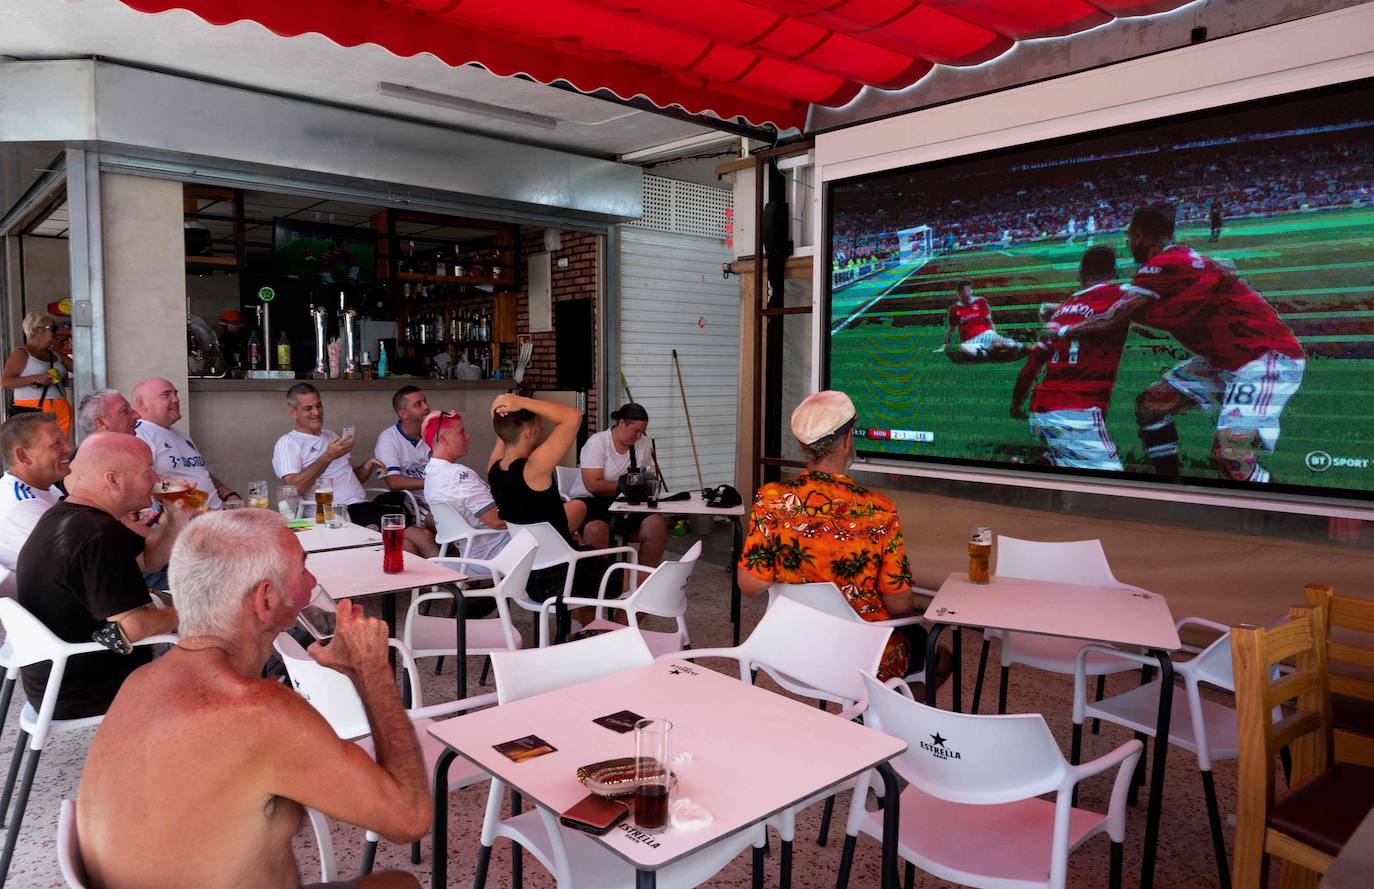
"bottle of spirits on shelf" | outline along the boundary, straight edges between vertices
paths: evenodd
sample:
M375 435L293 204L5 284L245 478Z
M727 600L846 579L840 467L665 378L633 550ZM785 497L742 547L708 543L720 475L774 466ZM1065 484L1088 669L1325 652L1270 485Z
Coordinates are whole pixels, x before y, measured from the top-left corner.
M401 263L400 271L408 273L412 273L416 271L414 256L414 241L408 241L406 252Z
M251 331L248 343L249 367L252 370L258 370L262 369L262 348L256 328Z
M292 365L291 358L291 348L289 340L284 330L280 334L276 346L276 356L277 368L284 370L290 370Z

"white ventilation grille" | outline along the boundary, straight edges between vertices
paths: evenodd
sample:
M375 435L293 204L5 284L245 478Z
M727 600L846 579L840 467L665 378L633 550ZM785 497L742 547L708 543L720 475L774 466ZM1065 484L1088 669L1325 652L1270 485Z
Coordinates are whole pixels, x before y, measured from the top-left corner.
M640 219L624 224L630 227L721 239L725 238L726 213L733 205L733 191L668 178L645 175L643 179L643 215Z

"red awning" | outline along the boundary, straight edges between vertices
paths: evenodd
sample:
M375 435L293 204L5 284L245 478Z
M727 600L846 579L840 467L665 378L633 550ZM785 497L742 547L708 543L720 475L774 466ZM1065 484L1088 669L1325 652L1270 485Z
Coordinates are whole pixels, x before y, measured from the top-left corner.
M122 0L127 6L151 13L183 8L216 25L249 19L284 37L316 32L346 47L372 42L402 57L428 52L452 66L477 63L498 75L524 74L546 84L563 80L584 93L606 88L622 98L642 96L656 104L783 128L804 127L809 104L836 106L852 100L865 85L894 90L914 84L936 64L965 65L985 62L1005 52L1019 40L1072 34L1123 17L1156 13L1185 5L1186 0L527 0Z

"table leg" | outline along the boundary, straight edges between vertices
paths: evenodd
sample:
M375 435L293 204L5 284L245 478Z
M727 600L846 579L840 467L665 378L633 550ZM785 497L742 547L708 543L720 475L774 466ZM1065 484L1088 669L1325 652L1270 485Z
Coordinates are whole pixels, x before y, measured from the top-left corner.
M1150 798L1148 804L1140 889L1152 889L1156 858L1167 755L1174 684L1174 671L1170 655L1166 651L1155 650L1151 652L1159 661L1161 676L1158 717L1150 779Z
M898 889L898 864L897 845L900 826L900 788L896 774L890 763L882 762L876 768L884 783L883 810L883 840L881 889Z
M743 532L741 520L737 517L732 517L732 559L729 568L731 583L731 593L730 616L733 628L733 645L737 647L740 643L741 623L742 618L741 607L741 601L742 595L736 570L742 555Z
M436 761L433 794L432 855L432 887L447 887L447 859L448 797L449 769L457 754L453 749L445 748Z
M939 660L938 638L947 625L940 623L934 623L929 630L925 655L926 699L926 705L936 707L936 697L938 690L935 684L935 678ZM958 654L957 649L953 654L957 664Z
M952 668L951 679L953 686L952 711L956 713L962 712L962 630L961 626L955 626L952 635Z
M636 889L656 889L656 871L636 870Z
M461 586L455 585L456 653L457 651L455 668L457 687L457 698L462 699L466 697L468 676L467 669L466 610L466 600Z

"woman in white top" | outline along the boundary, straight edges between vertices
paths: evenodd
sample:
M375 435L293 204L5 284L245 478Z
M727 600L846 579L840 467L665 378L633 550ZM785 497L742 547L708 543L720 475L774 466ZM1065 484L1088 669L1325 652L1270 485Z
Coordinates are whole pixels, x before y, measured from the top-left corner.
M651 443L645 436L649 420L647 412L639 403L629 402L612 413L613 426L590 437L581 450L579 460L582 483L589 495L578 498L587 504L587 516L583 529L583 539L589 545L600 548L609 546L611 533L609 508L617 495L619 479L630 469L652 470ZM666 549L667 526L661 514L636 513L617 516L620 531L627 540L640 543L639 564L658 566Z
M58 320L47 312L29 312L22 321L25 343L14 350L6 360L0 385L12 391L15 406L54 414L64 434L70 435L71 406L66 397L64 383L72 368L71 358L52 347Z

